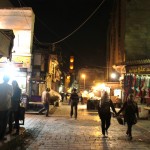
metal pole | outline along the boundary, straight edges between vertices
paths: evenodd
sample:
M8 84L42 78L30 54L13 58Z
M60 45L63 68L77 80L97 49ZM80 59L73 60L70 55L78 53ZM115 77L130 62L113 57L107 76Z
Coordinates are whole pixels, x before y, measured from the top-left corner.
M84 78L84 91L85 89L85 76Z

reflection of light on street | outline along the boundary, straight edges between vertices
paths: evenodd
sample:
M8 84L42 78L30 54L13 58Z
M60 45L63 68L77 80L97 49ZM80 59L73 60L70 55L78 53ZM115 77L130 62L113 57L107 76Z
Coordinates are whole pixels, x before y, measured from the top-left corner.
M84 105L78 105L78 109L85 109L86 110L87 109L87 105L86 104Z

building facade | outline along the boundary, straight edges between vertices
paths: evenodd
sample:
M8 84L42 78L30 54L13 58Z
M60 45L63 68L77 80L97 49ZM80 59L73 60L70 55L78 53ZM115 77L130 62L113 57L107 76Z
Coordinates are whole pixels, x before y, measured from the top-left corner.
M35 16L31 8L17 8L6 6L6 2L4 6L4 1L1 1L4 7L2 8L1 6L0 11L0 29L4 29L6 30L8 29L13 31L15 37L14 40L13 46L11 52L11 61L6 58L8 57L3 57L0 59L1 67L0 65L1 77L1 81L2 79L3 74L8 74L11 78L10 82L14 79L18 81L19 85L22 90L23 93L25 93L29 94L31 89L30 88L29 78L31 77L32 68L31 68L32 48L33 38L34 24Z
M146 0L115 0L114 7L112 11L112 15L110 23L110 26L108 34L108 57L107 64L108 68L115 69L118 72L122 75L121 82L122 80L122 87L124 91L124 101L129 93L133 92L136 98L142 101L143 93L145 101L150 98L149 91L149 79L150 57L150 43L149 45L150 37L150 15L149 11L150 1ZM108 74L112 70L108 69Z

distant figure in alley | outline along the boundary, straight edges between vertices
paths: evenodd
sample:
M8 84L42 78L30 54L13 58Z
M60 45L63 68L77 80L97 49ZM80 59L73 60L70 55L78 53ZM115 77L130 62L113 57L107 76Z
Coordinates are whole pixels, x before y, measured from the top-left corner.
M74 110L74 116L76 120L77 118L77 109L79 108L77 108L79 100L79 97L77 93L77 90L74 88L72 93L71 94L70 98L71 106L70 116L72 119L73 113L73 108Z

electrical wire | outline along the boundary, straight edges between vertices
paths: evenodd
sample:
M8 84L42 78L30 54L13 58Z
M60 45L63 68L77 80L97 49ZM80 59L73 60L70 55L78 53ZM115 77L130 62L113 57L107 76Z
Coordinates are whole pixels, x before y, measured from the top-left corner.
M98 6L86 20L80 25L78 26L80 27L78 27L72 32L68 35L60 40L52 43L48 43L51 44L57 44L63 41L68 38L75 33L82 27L84 26L86 22L90 20L94 14L98 11L101 6L106 0L103 0Z
M103 0L90 15L82 24L81 22L81 25L68 35L60 40L52 43L46 43L40 42L36 36L34 35L36 34L33 35L35 40L38 44L50 45L55 46L55 44L57 44L63 41L68 38L76 32L82 27L86 24L84 23L88 23L86 22L89 21L94 14L98 11L101 6L105 1L106 0ZM40 20L37 16L37 14L35 17L50 31L47 25L43 23L44 22ZM20 7L24 7L22 6L21 2L23 3L23 5L28 6L21 0L21 1L20 3L20 0L18 0L18 2L20 6ZM105 68L107 67L99 66L91 66L94 67ZM80 65L82 64L78 64L78 67L82 67ZM83 59L81 56L80 59Z
M63 38L55 42L49 42L43 43L45 42L40 42L34 34L34 36L38 42L39 44L54 45L59 43L65 40L71 36L75 33L87 23L87 21L89 21L92 17L99 9L106 0L103 0L98 6L90 15L86 20L82 23L73 31L69 34ZM47 29L49 30L49 29L46 24L43 23L40 19L36 16L37 19L41 22L42 22L42 24L44 24ZM20 0L18 0L19 3L22 8ZM54 34L58 37L58 36L55 32Z
M49 31L54 34L56 37L59 37L59 35L55 32L51 30L49 30L49 27L44 22L40 20L40 18L37 15L35 15L36 18L43 26L46 27L48 31ZM22 0L17 0L18 2L20 7L23 7L23 5L25 6L28 6ZM44 44L44 43L39 41L38 38L35 36L35 34L33 35L36 42L39 44ZM45 45L52 45L48 43L47 44L45 43ZM27 21L27 18L26 21ZM21 3L23 3L21 4ZM22 5L22 4L24 4ZM24 16L24 17L26 17ZM28 23L28 22L27 22Z

